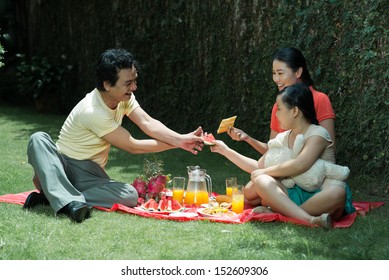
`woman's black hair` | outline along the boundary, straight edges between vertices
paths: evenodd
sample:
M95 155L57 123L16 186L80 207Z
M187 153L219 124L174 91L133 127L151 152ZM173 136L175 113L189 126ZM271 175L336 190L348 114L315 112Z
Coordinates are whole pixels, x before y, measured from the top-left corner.
M293 70L295 72L301 67L303 71L302 72L301 78L302 82L308 86L312 86L313 85L313 81L308 70L306 60L301 51L295 48L291 47L287 47L279 50L277 52L273 57L273 61L278 60L287 64L287 66Z
M104 84L105 81L109 82L113 86L115 86L118 79L118 74L121 69L130 69L134 67L137 68L137 63L134 59L132 54L123 49L109 49L102 53L97 63L95 73L95 85L97 89L101 91L105 91Z
M285 88L278 93L278 95L282 95L282 101L288 109L290 109L297 106L307 120L314 124L318 125L319 124L316 116L316 112L314 106L314 102L312 93L310 89L303 83L298 83L293 85L292 85Z

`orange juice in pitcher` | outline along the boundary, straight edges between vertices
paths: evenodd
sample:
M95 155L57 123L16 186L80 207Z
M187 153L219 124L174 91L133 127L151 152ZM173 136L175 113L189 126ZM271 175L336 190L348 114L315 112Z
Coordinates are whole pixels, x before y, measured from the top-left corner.
M204 191L199 191L195 192L187 191L185 195L184 202L186 204L194 204L198 205L205 204L209 202L209 197L208 192Z
M192 192L186 191L184 198L184 203L187 204L194 204L195 202L195 192Z
M198 166L188 166L188 176L189 174L188 184L184 200L185 204L194 204L199 205L207 203L212 192L212 184L210 176L206 174L206 170L202 169Z

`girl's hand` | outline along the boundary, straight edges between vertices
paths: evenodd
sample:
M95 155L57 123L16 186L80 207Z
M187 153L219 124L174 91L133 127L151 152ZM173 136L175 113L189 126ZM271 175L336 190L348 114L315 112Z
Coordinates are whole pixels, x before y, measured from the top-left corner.
M216 145L210 146L210 148L211 152L218 153L223 155L224 152L229 148L223 141L219 140L215 140L211 142L215 144Z

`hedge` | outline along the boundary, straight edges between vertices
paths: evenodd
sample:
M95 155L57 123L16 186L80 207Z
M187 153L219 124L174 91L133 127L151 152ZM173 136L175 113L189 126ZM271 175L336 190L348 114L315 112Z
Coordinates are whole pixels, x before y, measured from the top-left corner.
M73 81L62 99L64 111L68 112L78 100L93 88L93 70L95 60L104 49L115 47L122 47L130 50L141 64L139 83L136 95L143 107L153 116L160 119L172 128L183 132L201 125L209 131L216 131L219 119L238 114L237 125L262 141L268 139L270 112L276 93L271 73L271 56L278 49L285 46L293 46L302 50L308 61L308 66L315 82L315 88L328 94L336 112L337 154L338 162L349 166L353 174L375 176L385 184L389 182L388 99L388 4L387 0L329 1L216 0L212 1L190 0L153 1L149 0L75 1L32 0L25 4L18 0L13 9L34 13L25 19L24 49L19 50L31 56L48 57L54 64L60 61L59 56L65 54L69 65L74 68Z

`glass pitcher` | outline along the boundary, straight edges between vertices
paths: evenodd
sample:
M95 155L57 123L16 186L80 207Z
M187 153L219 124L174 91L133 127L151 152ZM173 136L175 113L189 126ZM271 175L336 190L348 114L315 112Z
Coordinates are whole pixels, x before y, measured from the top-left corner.
M185 195L184 202L186 204L197 204L195 205L207 204L212 193L212 184L211 177L207 174L205 169L202 169L198 166L187 166L188 174L188 183Z

